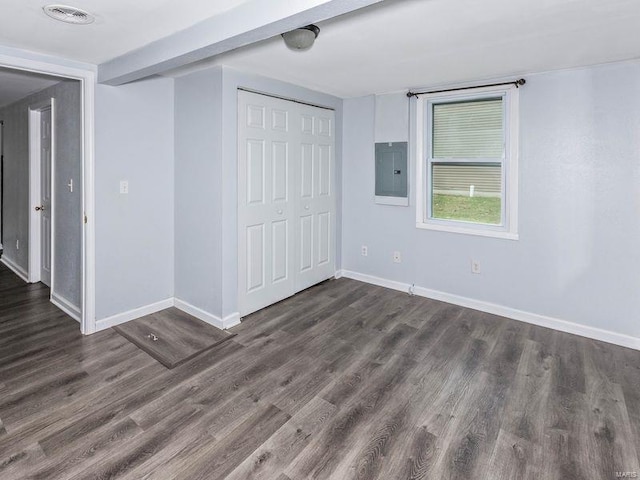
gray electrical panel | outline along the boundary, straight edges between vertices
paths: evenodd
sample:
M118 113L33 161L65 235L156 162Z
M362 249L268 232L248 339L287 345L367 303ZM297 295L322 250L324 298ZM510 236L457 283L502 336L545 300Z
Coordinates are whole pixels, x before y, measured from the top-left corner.
M384 142L386 143L375 143L375 191L376 203L396 205L408 205L408 179L407 142Z

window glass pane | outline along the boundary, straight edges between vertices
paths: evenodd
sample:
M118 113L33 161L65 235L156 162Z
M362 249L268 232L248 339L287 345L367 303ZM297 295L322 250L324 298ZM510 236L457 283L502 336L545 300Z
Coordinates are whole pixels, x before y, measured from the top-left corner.
M432 165L432 218L473 222L478 223L497 225L501 225L502 199L501 187L502 167L500 163L476 164L471 165L438 163Z
M502 158L503 154L504 135L503 120L503 102L502 98L438 104L433 104L433 158Z

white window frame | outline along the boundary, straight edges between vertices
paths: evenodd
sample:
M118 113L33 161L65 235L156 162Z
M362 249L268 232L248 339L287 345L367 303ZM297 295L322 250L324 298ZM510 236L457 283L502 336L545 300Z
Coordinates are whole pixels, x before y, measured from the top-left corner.
M518 174L519 90L514 84L498 87L471 88L454 92L427 94L418 97L416 113L416 129L415 133L417 161L416 190L416 228L515 240L518 240ZM433 104L485 99L503 97L504 119L504 152L502 160L502 225L494 225L458 220L447 220L431 218L431 163L440 163L446 159L431 159L432 147L432 111ZM496 159L474 159L474 162L488 162L495 163ZM472 163L463 159L451 159L453 163Z

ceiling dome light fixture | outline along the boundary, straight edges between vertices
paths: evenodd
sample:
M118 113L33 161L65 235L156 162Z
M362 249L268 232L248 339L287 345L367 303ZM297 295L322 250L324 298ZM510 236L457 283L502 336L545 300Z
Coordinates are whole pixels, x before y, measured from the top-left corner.
M308 25L282 34L285 43L290 50L302 51L310 49L320 32L320 28L315 25Z
M87 12L78 8L70 6L53 4L43 7L43 10L46 15L56 20L71 24L82 25L92 24L95 20L95 17Z

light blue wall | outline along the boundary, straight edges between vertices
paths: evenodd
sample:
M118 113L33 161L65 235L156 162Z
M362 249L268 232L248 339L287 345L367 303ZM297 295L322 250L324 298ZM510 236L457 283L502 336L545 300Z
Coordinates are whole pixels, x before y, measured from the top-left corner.
M96 151L95 158L96 240L96 319L100 319L173 297L174 285L174 80L167 78L155 78L118 87L98 85L96 92ZM129 195L119 194L120 180L129 180Z
M222 144L222 68L214 68L177 78L175 84L175 297L219 317L222 313Z
M409 139L409 102L405 92L398 94L385 94L375 96L375 142L407 142Z
M29 215L31 207L29 203L29 110L30 106L55 98L55 236L55 294L79 309L81 302L82 179L81 98L80 82L66 80L25 98L0 110L0 119L5 121L4 132L5 136L4 227L4 256L23 270L28 271L29 232ZM69 192L67 185L72 178L75 187L73 192ZM16 240L20 240L20 249L16 251Z
M640 323L636 320L640 305L640 256L637 252L640 237L640 63L633 62L527 76L527 84L520 92L520 149L519 242L415 229L415 181L409 208L373 204L374 137L380 141L381 132L375 129L375 97L344 100L343 192L343 268L349 270L393 280L629 335L640 338ZM474 276L470 271L470 259L480 260L482 273ZM402 251L403 263L394 265L391 258L394 250ZM368 257L360 256L360 245L369 246ZM412 176L415 180L415 157L412 161Z

